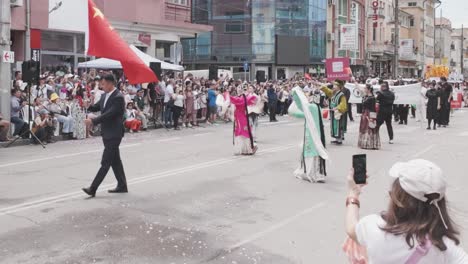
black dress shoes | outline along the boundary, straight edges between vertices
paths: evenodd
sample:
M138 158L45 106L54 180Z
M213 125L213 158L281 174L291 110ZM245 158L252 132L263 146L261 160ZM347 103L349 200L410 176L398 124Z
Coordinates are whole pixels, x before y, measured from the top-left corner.
M109 190L107 191L110 193L128 193L128 191L127 187L117 187L117 188Z
M91 188L82 188L83 192L84 192L90 196L93 197L95 197L96 193L96 191Z

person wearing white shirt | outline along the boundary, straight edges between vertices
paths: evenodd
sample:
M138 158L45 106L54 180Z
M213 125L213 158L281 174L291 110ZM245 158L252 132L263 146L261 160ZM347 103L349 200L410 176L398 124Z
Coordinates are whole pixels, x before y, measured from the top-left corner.
M344 247L345 252L351 257L365 258L364 249L367 253L368 264L394 264L398 263L415 264L468 264L468 256L460 245L459 233L448 212L446 198L447 180L442 171L438 166L427 160L419 159L396 163L390 170L389 175L394 179L390 193L390 201L387 211L379 215L372 215L359 219L360 202L359 198L363 185L357 185L354 180L354 172L348 176L349 195L346 201L346 230L349 237Z
M165 127L169 127L172 122L172 112L173 100L171 100L174 94L174 82L173 80L169 80L167 85L165 89L164 90L165 94L164 101L165 108L164 117Z
M264 105L262 99L261 101L261 96L257 95L254 91L254 87L253 86L249 86L248 91L248 97L253 96L257 98L255 104L253 105L249 105L247 106L250 122L252 125L252 135L254 139L255 143L257 140L258 118L261 113L262 113L263 107Z
M48 85L45 83L46 79L45 75L40 77L39 86L33 86L31 93L34 99L35 98L40 98L42 102L44 102L48 100L48 95L54 92L52 87Z
M183 111L185 97L183 94L183 90L180 88L178 88L177 94L174 94L173 97L174 103L172 107L173 114L174 130L180 130L179 125L179 119L181 115L182 109Z

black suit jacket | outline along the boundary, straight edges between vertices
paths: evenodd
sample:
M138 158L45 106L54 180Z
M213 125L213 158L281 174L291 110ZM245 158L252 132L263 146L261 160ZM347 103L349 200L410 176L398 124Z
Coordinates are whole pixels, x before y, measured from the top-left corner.
M110 96L105 106L104 105L106 94L102 94L100 101L94 105L89 107L88 110L91 112L96 112L101 111L101 115L93 120L93 124L96 125L101 124L101 132L103 139L121 139L124 135L124 126L125 100L123 95L116 89Z

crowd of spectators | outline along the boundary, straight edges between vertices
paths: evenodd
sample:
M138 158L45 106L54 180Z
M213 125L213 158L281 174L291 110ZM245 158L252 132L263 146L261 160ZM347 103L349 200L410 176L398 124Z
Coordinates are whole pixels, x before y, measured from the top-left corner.
M157 83L132 85L124 78L120 76L117 86L124 96L126 101L126 111L124 124L129 133L136 133L153 128L177 129L198 127L201 122L211 125L217 122L232 122L234 109L230 102L230 95L238 95L247 91L252 91L260 98L263 105L260 115L269 117L269 122L277 122L277 116L287 115L289 106L292 102L291 90L298 85L310 98L323 107L327 107L328 103L324 93L312 85L315 81L326 82L321 78L305 78L299 75L287 80L275 80L262 83L243 81L221 76L217 81L200 78L172 74L164 77ZM94 127L86 126L84 120L100 114L88 112L87 107L100 101L103 94L99 77L107 72L92 70L90 72L79 75L46 72L40 76L39 85L29 86L22 82L21 72L16 72L13 84L11 104L11 116L9 120L4 117L0 116L0 141L9 141L10 125L14 126L11 134L15 137L29 138L29 129L35 133L41 141L52 143L59 135L65 139L85 139L97 134L99 129ZM357 82L366 84L367 78L357 78ZM349 111L349 119L353 120L352 111Z

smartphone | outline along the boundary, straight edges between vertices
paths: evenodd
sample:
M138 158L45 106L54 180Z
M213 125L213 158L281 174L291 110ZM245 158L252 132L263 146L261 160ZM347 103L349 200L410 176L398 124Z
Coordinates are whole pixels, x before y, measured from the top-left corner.
M356 184L366 184L367 179L367 175L366 160L367 159L366 154L362 154L358 155L353 155L353 160L354 176L354 180Z

